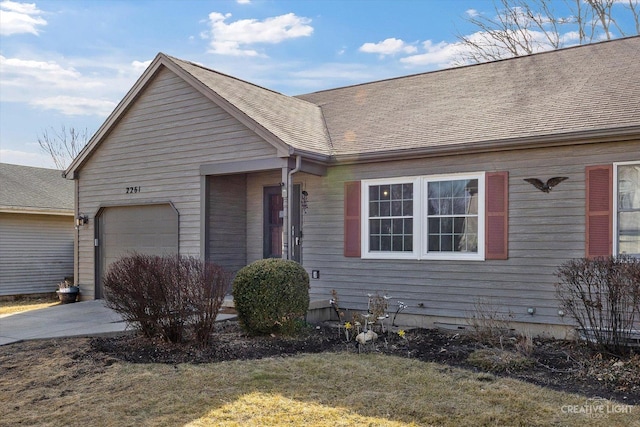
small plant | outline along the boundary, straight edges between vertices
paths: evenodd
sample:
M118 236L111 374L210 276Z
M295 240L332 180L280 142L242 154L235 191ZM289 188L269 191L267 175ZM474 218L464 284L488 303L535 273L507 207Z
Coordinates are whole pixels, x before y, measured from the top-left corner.
M233 281L233 291L235 307L238 313L238 318L243 329L249 333L258 335L279 332L291 334L295 332L300 319L304 317L309 307L309 276L302 266L294 261L271 258L256 261L240 270Z
M467 322L471 328L473 337L478 341L486 344L493 345L502 344L503 340L513 334L513 330L510 325L510 320L513 316L512 312L502 313L492 304L488 301L483 299L478 299L474 305L474 312L467 318Z
M627 343L633 331L634 324L640 317L640 259L625 255L615 257L589 259L585 258L571 260L561 265L557 272L560 281L556 284L556 293L562 309L573 318L581 334L588 342L596 347L618 354L628 352Z

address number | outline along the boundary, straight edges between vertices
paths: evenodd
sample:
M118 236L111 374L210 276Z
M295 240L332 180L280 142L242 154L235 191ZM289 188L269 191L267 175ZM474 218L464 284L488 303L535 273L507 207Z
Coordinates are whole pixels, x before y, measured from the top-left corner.
M133 194L141 192L141 188L140 186L136 186L134 187L126 187L126 194Z

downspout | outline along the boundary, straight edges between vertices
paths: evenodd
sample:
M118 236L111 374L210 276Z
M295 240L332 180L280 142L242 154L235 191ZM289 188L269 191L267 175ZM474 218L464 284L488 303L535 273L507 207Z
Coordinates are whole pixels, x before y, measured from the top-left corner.
M291 223L293 195L293 187L292 176L301 169L302 156L297 155L295 168L288 172L286 186L287 190L286 199L286 215L283 222L283 240L284 244L283 253L283 259L292 259L290 250L293 246L293 239L292 241L293 231L290 225Z

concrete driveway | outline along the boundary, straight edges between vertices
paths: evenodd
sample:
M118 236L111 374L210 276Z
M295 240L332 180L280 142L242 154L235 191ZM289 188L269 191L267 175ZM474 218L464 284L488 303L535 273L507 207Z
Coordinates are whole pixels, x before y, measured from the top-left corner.
M63 304L36 310L0 316L0 345L3 345L25 340L80 336L92 336L123 332L132 329L122 318L119 314L105 306L104 300L92 300L67 304ZM219 314L215 321L222 321L236 318L236 314Z
M67 304L63 304L41 309L0 316L0 345L2 345L25 340L77 336L85 336L105 334L126 331L128 325L122 319L120 315L105 306L103 300L93 300Z

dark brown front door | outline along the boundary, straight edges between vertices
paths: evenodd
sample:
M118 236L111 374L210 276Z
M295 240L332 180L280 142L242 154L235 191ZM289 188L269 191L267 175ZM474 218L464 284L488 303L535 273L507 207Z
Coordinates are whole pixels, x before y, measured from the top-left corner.
M283 246L283 227L284 207L281 188L280 186L273 186L264 188L264 215L263 258L281 258ZM294 185L292 199L292 217L290 221L292 241L291 254L291 259L301 263L301 250L302 244L300 198L300 185Z

